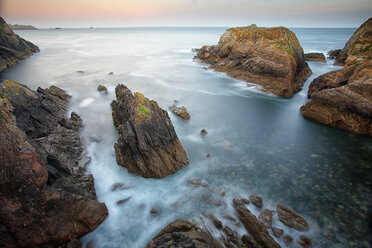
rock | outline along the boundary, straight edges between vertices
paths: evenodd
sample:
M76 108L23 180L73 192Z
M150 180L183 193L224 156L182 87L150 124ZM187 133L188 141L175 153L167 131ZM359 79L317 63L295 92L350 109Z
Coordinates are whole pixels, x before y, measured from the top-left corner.
M229 28L221 37L218 44L214 46L204 46L199 49L195 58L200 60L209 64L211 68L217 71L226 72L229 76L252 83L258 84L263 86L263 90L279 96L290 97L301 89L304 82L311 73L311 71L304 59L303 50L294 33L285 27L261 28L254 25L246 27Z
M208 134L206 130L204 129L201 130L201 135L205 136L206 135Z
M300 238L301 239L297 240L297 242L300 246L304 248L308 248L311 247L312 243L312 240L309 238L305 236L300 236Z
M172 105L168 107L171 111L182 119L185 120L189 120L190 118L190 116L187 110L184 106L178 107L176 105Z
M120 190L124 190L129 189L134 187L132 186L126 186L122 183L116 183L112 185L111 190L112 191Z
M266 210L263 210L260 214L258 218L262 224L263 224L267 227L271 227L272 225L273 211L268 209L264 209Z
M305 61L313 61L326 63L326 61L325 57L323 53L306 53L308 54L304 54L304 57Z
M81 74L85 72L81 70L79 70L77 71L76 72Z
M227 236L227 242L229 242L236 245L236 246L240 247L240 239L239 234L235 231L232 230L229 226L225 226L223 229L223 231Z
M245 198L241 198L241 200L244 204L248 205L250 203L249 199Z
M99 85L97 88L98 91L100 92L104 92L106 95L108 93L108 89L103 85Z
M271 227L271 229L273 233L273 234L276 238L280 238L282 235L284 231L284 230L279 228Z
M131 197L127 197L127 198L122 199L116 202L118 203L115 204L120 205L121 205L125 203L131 199Z
M38 30L37 28L31 25L23 25L15 24L13 25L8 23L7 25L13 30Z
M263 246L258 245L256 241L251 237L247 235L243 235L241 239L244 245L245 245L249 248L260 248Z
M279 248L280 246L270 235L263 224L260 223L257 219L244 205L242 201L236 198L233 201L233 205L237 214L237 215L247 231L253 239L259 246L266 247L277 247Z
M110 72L107 74L111 75L114 75L114 72Z
M222 248L222 246L219 242L215 240L211 234L207 231L202 229L191 223L181 219L179 219L169 224L152 239L149 244L147 244L146 248L171 247L180 247L209 248Z
M222 222L218 219L212 214L210 214L209 217L212 221L212 222L217 229L222 229L223 227L223 226Z
M37 52L39 52L39 48L35 45L30 42L23 39L13 32L12 30L0 16L0 72L9 66L17 63L20 60L25 59Z
M263 204L262 197L261 197L257 195L250 195L249 197L249 201L258 208L259 208L259 209L263 207Z
M98 143L102 141L103 139L101 136L97 135L92 135L89 137L90 141L97 142Z
M372 75L370 72L372 69L372 50L371 46L372 38L372 17L356 30L354 34L348 41L338 57L345 56L345 67L341 70L329 72L313 80L310 85L308 95L310 99L301 109L303 116L326 125L332 126L353 132L363 134L372 135Z
M337 49L335 50L331 50L326 54L328 54L328 58L331 59L336 59L336 57L340 54L341 50L342 49Z
M218 207L222 205L222 202L220 200L216 200L214 203L214 205Z
M233 217L227 214L226 214L222 216L224 218L230 220L234 222L236 222L236 219Z
M54 247L65 244L70 247L75 244L74 240L95 229L108 215L108 211L104 203L97 202L94 187L93 177L83 173L84 162L82 145L78 131L81 126L81 119L73 112L70 119L66 118L68 98L64 91L56 87L52 87L44 90L39 88L37 92L32 91L25 86L12 81L5 81L4 88L0 87L0 186L0 230L1 234L0 247Z
M207 154L206 155L207 158L211 158L211 156L209 153Z
M287 226L295 229L299 231L308 231L310 228L306 220L301 216L289 208L281 204L277 204L277 211L279 218L280 221Z
M208 183L199 178L192 178L187 181L189 185L190 184L195 185L195 186L200 187L208 187L209 185Z
M293 242L293 238L291 236L287 235L283 238L284 242L288 245L291 244Z
M159 212L159 210L155 208L152 208L150 212L152 214L158 214Z
M119 133L119 137L115 147L116 159L118 164L127 168L129 172L140 175L146 178L163 178L175 172L188 164L188 159L184 150L176 134L173 126L166 111L161 109L155 101L151 101L138 92L133 95L131 91L124 85L118 85L115 90L117 101L112 101L111 106L113 111L112 113L114 124Z

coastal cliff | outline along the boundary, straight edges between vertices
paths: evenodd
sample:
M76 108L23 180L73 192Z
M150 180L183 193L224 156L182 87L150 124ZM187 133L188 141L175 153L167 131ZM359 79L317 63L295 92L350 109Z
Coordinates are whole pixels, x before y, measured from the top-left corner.
M38 30L37 28L31 25L27 25L13 24L9 24L8 22L8 26L13 30Z
M321 123L347 130L353 132L363 134L372 135L372 18L370 18L357 29L353 35L347 42L336 59L336 62L341 63L345 60L345 65L343 69L329 72L318 77L312 81L309 87L308 96L311 99L301 109L303 116Z
M26 40L25 40L14 33L7 23L0 16L0 71L4 70L7 67L12 65L16 63L20 60L25 59L29 57L34 53L39 52L39 48L37 46Z
M263 90L279 96L290 97L295 93L302 89L304 81L311 75L311 71L304 59L304 55L303 50L295 34L285 27L264 28L254 25L246 27L240 27L228 29L221 37L217 45L209 46L204 46L197 50L197 54L195 58L200 60L209 64L211 68L217 71L226 72L229 76L252 83L258 84L263 86Z

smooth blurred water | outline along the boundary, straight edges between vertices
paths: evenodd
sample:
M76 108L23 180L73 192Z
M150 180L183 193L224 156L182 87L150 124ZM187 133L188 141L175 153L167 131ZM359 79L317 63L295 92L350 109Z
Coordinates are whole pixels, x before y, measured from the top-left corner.
M307 88L312 79L326 72L341 68L332 65L333 61L325 63L309 62L313 74L306 82L303 90L289 100L261 93L258 87L247 87L246 83L203 68L206 66L193 61L192 49L207 44L216 44L225 28L118 28L113 29L77 29L16 31L23 37L38 45L41 52L0 73L0 79L9 79L21 82L33 89L57 85L73 96L70 105L70 110L75 111L82 116L85 125L82 134L92 160L88 167L88 172L94 175L98 198L107 204L110 215L99 228L82 239L84 245L93 239L97 247L142 247L168 223L177 218L184 218L200 222L203 213L213 213L222 220L224 224L235 225L221 217L225 214L233 215L232 202L233 197L246 197L254 193L264 197L264 207L275 209L275 203L280 202L289 206L307 218L311 226L311 231L305 234L313 239L315 246L328 247L370 247L372 198L371 191L372 139L325 126L303 119L298 108L307 101ZM117 133L112 123L110 103L114 98L114 88L119 83L125 84L133 91L140 91L147 97L156 101L165 109L176 100L190 112L191 120L184 122L170 113L173 124L190 160L190 165L165 179L145 179L128 173L126 169L117 165L113 146L117 139ZM332 49L342 48L355 29L293 29L306 52L326 52ZM208 182L209 188L194 188L186 183L190 177L198 177ZM118 181L133 188L111 192L111 186ZM109 95L100 94L96 89L99 84L105 84L109 90ZM104 139L99 144L89 140L90 135L99 135ZM131 196L131 200L122 205L116 205L117 201ZM299 234L285 227L285 232L296 238ZM208 136L202 137L199 131L204 128L208 131ZM156 215L150 214L150 209L156 207L160 212ZM222 187L227 196L222 197L217 193ZM274 226L283 227L278 221L274 219ZM240 233L244 233L243 227L235 227ZM214 235L218 236L220 231L211 229ZM254 213L258 213L254 208L249 207Z

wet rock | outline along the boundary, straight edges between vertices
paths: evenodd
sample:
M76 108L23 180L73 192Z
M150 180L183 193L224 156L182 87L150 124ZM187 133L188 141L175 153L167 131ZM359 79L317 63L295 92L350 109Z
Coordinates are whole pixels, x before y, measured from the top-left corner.
M99 92L103 92L107 94L108 92L108 91L107 87L103 85L99 85L97 88L97 89Z
M77 71L76 72L81 74L85 72L81 70L79 70Z
M284 231L283 229L272 227L271 229L273 233L274 236L278 238L280 238L282 235Z
M184 106L178 107L176 105L172 105L168 107L171 111L182 119L185 120L189 120L190 118L190 116L187 110Z
M181 219L179 219L169 224L152 239L149 244L147 244L146 248L171 247L179 247L212 248L222 248L222 245L216 240L213 237L208 231L202 229L191 223Z
M272 225L273 211L268 209L264 209L266 210L263 210L260 214L258 218L261 222L263 224L267 227L271 227Z
M326 61L325 57L323 53L306 53L308 54L304 54L304 58L306 61L310 61L321 62L326 63Z
M259 208L259 209L263 207L263 204L262 197L261 197L257 195L250 195L249 197L249 201L258 208Z
M37 52L39 52L39 48L37 46L15 34L5 21L0 16L0 71L1 71L10 66L17 63L20 60L25 59Z
M208 187L209 185L208 183L199 178L192 178L187 181L189 185L190 184L195 185L195 186L200 187Z
M155 208L152 208L150 212L152 214L158 214L159 212L159 210Z
M222 205L222 202L220 200L216 200L214 203L214 205L218 207Z
M217 229L222 229L223 227L222 222L216 217L212 214L210 214L209 217L212 221L212 222Z
M280 221L287 226L295 229L299 231L308 231L310 228L306 220L301 216L289 208L281 204L277 204L277 211L279 218Z
M155 101L151 101L138 92L133 95L131 91L124 85L118 85L115 90L117 100L111 103L114 124L119 133L119 138L115 146L116 159L118 164L127 168L129 172L140 175L147 178L163 178L174 173L179 169L187 165L188 161L186 154L176 134L173 126L166 111L162 110Z
M126 186L125 184L121 183L116 183L111 186L111 191L122 190L124 190L129 189L134 187L132 186Z
M223 231L227 236L227 242L233 243L234 244L238 246L239 248L240 246L240 238L239 234L235 231L232 230L229 226L225 226L223 229Z
M331 59L336 59L336 57L340 54L341 50L342 49L337 49L335 50L331 50L326 54L328 54L328 58Z
M224 218L230 220L234 222L236 222L236 219L230 215L226 214L222 216Z
M284 242L288 245L291 244L293 242L293 238L291 236L287 235L283 238Z
M257 244L263 247L277 247L279 248L280 246L270 235L263 224L259 222L259 220L247 209L242 201L236 198L233 200L233 204L235 211L236 211L240 221L242 222L245 228L250 235Z
M211 158L211 156L209 153L207 154L206 155L207 158Z
M260 248L263 246L258 245L256 241L251 237L247 235L243 235L241 239L244 245L245 245L249 248Z
M204 129L201 130L201 135L205 136L206 135L208 134L206 130Z
M110 72L107 74L111 75L114 75L114 72Z
M92 135L89 137L90 141L97 142L97 143L101 142L103 138L101 136L97 135Z
M251 202L246 198L241 198L241 201L245 204L247 205Z
M301 247L306 248L307 248L311 247L312 243L312 240L309 238L305 236L300 236L299 240L297 240L297 242Z
M121 205L125 203L131 199L131 197L128 197L117 201L116 203L117 205Z
M229 76L252 83L259 84L263 86L264 91L270 92L279 96L290 97L301 89L304 82L311 73L311 71L304 59L303 50L295 34L285 27L261 28L254 25L246 27L229 28L221 37L218 44L213 46L204 46L199 49L195 58L210 64L210 68L219 71L226 72Z

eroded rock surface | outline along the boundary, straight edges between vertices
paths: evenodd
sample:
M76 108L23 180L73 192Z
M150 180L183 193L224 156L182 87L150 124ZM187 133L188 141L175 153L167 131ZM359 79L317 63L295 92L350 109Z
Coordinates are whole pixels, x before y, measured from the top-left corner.
M325 57L323 53L306 53L308 54L304 54L304 58L306 61L310 61L321 62L325 63L326 61Z
M119 138L115 146L116 159L118 164L127 168L129 172L140 175L147 178L162 178L174 173L179 169L187 165L188 161L186 154L177 136L173 126L166 111L160 108L155 101L151 101L138 92L133 95L131 91L124 85L118 85L115 90L117 100L111 103L114 124L119 133Z
M184 106L178 107L176 105L172 105L168 107L171 111L182 119L184 120L188 120L190 119L190 115L187 110Z
M277 207L277 211L279 218L280 221L284 224L299 231L308 231L310 228L306 220L301 216L295 212L291 209L287 207L282 204L278 204Z
M211 65L210 68L220 71L225 72L230 76L252 83L262 85L264 90L283 97L290 97L295 93L302 89L303 84L307 77L311 75L311 71L304 59L304 55L303 50L295 34L285 27L265 28L250 25L252 26L233 28L229 29L222 35L218 44L213 46L204 46L197 50L196 58Z

